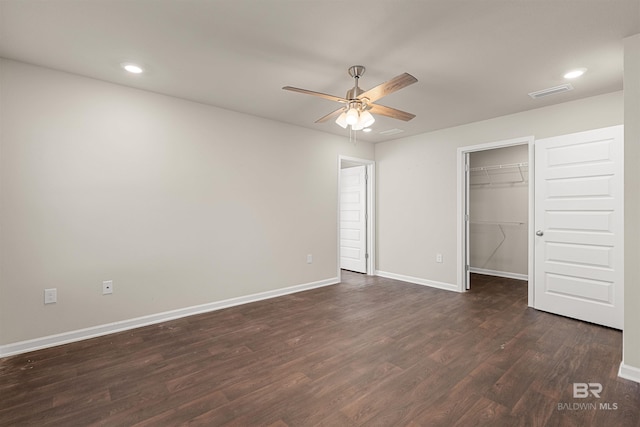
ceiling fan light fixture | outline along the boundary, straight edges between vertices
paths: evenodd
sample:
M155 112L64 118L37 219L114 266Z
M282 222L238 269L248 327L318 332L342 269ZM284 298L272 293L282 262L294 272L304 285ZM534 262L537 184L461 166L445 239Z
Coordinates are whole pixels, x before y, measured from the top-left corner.
M346 118L347 114L346 111L343 111L336 120L335 122L340 126L345 129L347 128L348 124Z
M375 118L373 116L369 111L366 110L360 113L360 117L359 124L364 128L366 128L370 126L375 122Z
M346 117L345 117L347 125L355 125L359 120L359 113L357 109L352 107L346 113Z

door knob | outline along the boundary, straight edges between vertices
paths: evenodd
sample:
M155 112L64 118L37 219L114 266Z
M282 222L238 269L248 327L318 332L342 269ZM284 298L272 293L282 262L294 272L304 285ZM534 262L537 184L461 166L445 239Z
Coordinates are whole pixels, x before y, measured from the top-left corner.
M544 234L545 233L541 230L537 230L535 234L538 236L543 236Z

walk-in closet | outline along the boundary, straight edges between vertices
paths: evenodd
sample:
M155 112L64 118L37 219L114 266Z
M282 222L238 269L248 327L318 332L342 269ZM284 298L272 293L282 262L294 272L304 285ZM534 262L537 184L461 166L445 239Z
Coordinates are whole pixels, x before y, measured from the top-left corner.
M527 280L528 254L528 170L528 145L518 145L470 153L469 164L469 249L470 272L479 274Z

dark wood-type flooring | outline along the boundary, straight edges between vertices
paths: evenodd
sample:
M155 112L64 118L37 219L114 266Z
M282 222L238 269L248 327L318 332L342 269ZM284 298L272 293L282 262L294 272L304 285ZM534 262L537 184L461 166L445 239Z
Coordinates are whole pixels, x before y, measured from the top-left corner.
M525 282L475 275L470 293L459 294L382 278L344 272L342 284L331 286L12 357L0 360L0 425L73 426L173 426L186 424L216 426L354 426L473 426L638 426L640 414L640 385L617 377L622 345L621 332L537 311L526 307L527 290ZM600 398L573 398L573 382L603 384Z

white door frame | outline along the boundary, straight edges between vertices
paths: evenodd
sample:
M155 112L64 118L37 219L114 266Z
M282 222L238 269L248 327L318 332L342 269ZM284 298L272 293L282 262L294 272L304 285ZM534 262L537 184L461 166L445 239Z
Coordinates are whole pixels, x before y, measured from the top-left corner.
M534 307L534 246L535 240L532 236L534 232L534 215L535 211L534 200L535 193L534 188L534 136L523 137L457 148L457 155L457 279L457 291L466 292L466 270L467 266L466 249L468 239L466 235L465 216L468 188L466 181L465 158L468 153L498 148L527 144L529 161L528 174L528 197L529 201L528 214L528 306Z
M366 249L368 256L366 264L366 274L373 275L375 270L375 209L375 161L371 160L339 155L338 160L337 177L338 179L337 194L337 277L341 281L340 255L340 199L341 177L340 171L343 161L365 166L368 178L366 192L367 196L366 209L367 220L366 221L367 233L366 240L367 238Z

